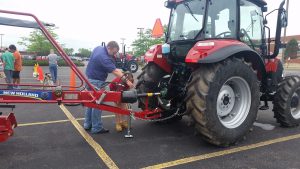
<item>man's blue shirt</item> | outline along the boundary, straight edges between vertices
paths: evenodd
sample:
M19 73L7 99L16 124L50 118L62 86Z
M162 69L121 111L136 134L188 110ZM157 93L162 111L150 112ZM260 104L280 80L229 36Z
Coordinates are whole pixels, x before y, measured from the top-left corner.
M86 74L89 79L94 79L98 80L105 81L109 73L116 69L113 58L110 56L108 54L106 47L98 46L93 51L89 60L86 70Z

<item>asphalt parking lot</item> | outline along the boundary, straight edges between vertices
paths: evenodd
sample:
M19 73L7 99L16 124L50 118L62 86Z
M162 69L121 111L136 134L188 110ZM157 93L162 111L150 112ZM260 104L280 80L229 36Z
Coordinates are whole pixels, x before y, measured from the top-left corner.
M102 134L92 135L82 129L84 111L84 107L80 106L68 106L53 104L17 104L16 108L14 112L18 121L19 125L15 130L15 135L6 142L0 144L0 168L24 168L28 169L37 168L116 168L124 169L147 168L198 168L209 169L222 168L226 169L230 168L241 169L280 169L284 168L289 169L295 169L300 168L299 154L300 150L300 127L292 128L283 128L278 125L273 117L272 109L265 111L260 111L256 122L252 132L250 132L244 140L237 145L226 148L221 148L208 144L201 140L200 136L196 134L194 128L189 125L189 119L185 118L179 122L167 124L150 122L138 120L133 120L132 124L133 126L132 130L133 138L125 138L126 131L119 133L114 130L114 114L107 112L103 112L103 122L105 127L111 130L109 134ZM32 82L32 68L26 67L21 75L24 82ZM69 72L64 68L60 68L59 73L59 79L64 83L68 84ZM293 74L298 73L298 71L287 71L287 74ZM1 109L4 113L8 113L9 109ZM137 109L136 103L132 109ZM80 68L83 72L85 68Z

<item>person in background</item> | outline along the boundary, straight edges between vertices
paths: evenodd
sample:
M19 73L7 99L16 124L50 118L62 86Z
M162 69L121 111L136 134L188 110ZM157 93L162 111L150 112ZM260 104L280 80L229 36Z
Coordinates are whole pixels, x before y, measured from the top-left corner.
M57 80L57 67L58 63L57 65L58 56L55 54L53 49L50 49L50 54L48 55L49 67L49 71L50 71L53 83L56 84Z
M145 64L145 56L143 55L139 58L141 58L141 62L144 67Z
M108 46L99 46L94 49L89 60L86 70L86 75L90 83L96 87L96 88L100 89L102 85L106 80L108 75L108 73L112 73L117 77L122 77L123 75L122 71L119 69L117 69L115 65L113 56L117 54L119 50L119 46L117 42L113 41L111 41L106 45ZM87 130L91 130L91 133L94 134L100 133L105 133L109 132L109 130L104 128L102 122L101 117L102 111L98 109L87 108L85 112L84 129ZM130 81L125 79L125 82L130 88L134 86L133 85Z
M111 91L121 91L128 90L131 88L119 77L117 77L111 82L110 87L109 85ZM120 132L124 129L128 128L128 120L127 122L128 116L119 114L116 114L115 117L116 117L115 119L116 127L115 125L116 131ZM134 79L132 73L124 73L123 77L121 77L128 80L132 83L134 83ZM122 109L128 109L128 105L125 103L117 103L116 106Z
M8 85L8 89L13 89L12 82L12 77L14 69L14 65L15 59L13 55L8 49L9 48L6 48L4 53L2 55L2 59L3 63L4 71L6 78L6 82Z
M12 45L9 46L9 49L12 54L13 52L13 55L15 59L14 66L14 70L12 75L14 87L14 89L20 89L19 85L20 83L20 73L22 69L22 59L21 54L17 50L16 46L12 44Z
M4 79L5 77L4 71L4 67L2 66L4 66L2 60L2 50L0 47L0 79Z

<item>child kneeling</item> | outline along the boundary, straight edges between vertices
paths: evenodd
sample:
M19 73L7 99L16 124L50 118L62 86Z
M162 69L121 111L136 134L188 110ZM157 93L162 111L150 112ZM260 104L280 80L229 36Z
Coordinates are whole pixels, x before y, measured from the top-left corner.
M133 83L134 81L133 75L130 73L124 73L123 77L122 78L118 78L118 77L113 80L109 87L111 91L120 91L129 90L129 87L125 82L125 80L129 80L130 81ZM115 117L116 117L115 119L116 127L116 131L120 132L124 129L128 128L128 120L127 122L128 116L126 115L116 114ZM118 102L120 103L116 103L116 106L122 109L128 109L128 105L126 103L122 103Z

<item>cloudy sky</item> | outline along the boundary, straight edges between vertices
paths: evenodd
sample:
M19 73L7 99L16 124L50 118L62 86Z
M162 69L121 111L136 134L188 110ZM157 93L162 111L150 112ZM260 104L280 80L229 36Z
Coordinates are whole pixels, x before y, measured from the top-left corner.
M56 32L59 36L59 42L66 44L66 47L75 49L82 48L92 49L96 46L101 44L101 42L106 42L110 40L115 40L120 43L122 42L121 38L125 38L125 43L128 47L133 40L137 38L138 28L152 28L157 18L160 18L163 24L167 24L169 15L169 10L164 7L164 0L79 0L73 1L53 0L0 0L0 9L5 10L17 11L31 13L37 16L40 20L53 23L60 28ZM16 28L4 26L0 26L0 34L4 34L2 38L3 47L20 40L20 37L27 36L32 29ZM300 30L297 26L299 21L298 17L299 13L296 8L300 6L300 0L290 0L289 19L289 26L287 30L287 35L293 35L300 34ZM269 11L278 7L281 1L282 0L266 0L269 4ZM276 26L275 25L274 19L272 15L269 20L270 27Z

